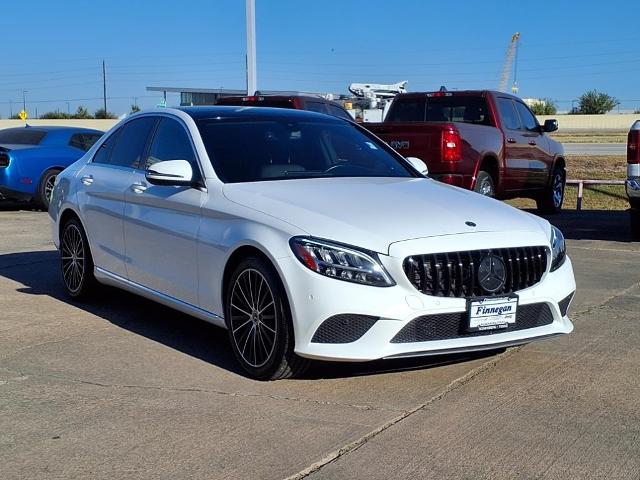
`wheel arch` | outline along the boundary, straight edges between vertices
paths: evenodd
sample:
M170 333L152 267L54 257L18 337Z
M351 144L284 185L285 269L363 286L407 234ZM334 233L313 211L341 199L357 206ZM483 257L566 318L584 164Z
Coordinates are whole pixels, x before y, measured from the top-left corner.
M236 268L242 260L250 256L255 256L264 260L268 263L276 274L286 295L285 299L289 304L289 292L286 283L283 279L283 274L274 258L269 254L267 250L258 245L254 244L245 243L235 247L228 257L224 268L220 286L220 298L224 313L226 298L226 293L231 276Z
M499 160L495 155L491 154L485 154L480 161L476 163L476 167L474 173L473 180L470 188L471 190L475 189L477 177L480 171L486 171L491 174L494 181L494 186L498 192L500 184L499 180L500 178L500 171Z

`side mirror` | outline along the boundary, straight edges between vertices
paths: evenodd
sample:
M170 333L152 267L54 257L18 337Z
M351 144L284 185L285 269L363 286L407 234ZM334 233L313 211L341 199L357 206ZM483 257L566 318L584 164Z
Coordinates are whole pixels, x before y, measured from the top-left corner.
M406 157L406 160L410 163L412 167L425 176L428 175L428 168L424 161L423 162L420 158L414 157Z
M193 171L190 163L185 160L168 160L154 163L145 171L145 177L150 183L160 185L191 185L193 182Z
M555 119L546 119L544 123L542 130L547 133L557 131L558 129L558 121Z

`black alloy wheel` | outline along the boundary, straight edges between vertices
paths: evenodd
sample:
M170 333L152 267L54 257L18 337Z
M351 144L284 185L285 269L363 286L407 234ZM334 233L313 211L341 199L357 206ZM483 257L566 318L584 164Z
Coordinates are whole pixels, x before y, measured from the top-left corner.
M94 266L87 239L81 224L76 218L72 218L66 223L62 229L60 239L60 247L61 265L63 280L68 295L74 298L79 299L88 297L94 288L96 283L93 271Z
M252 377L263 380L271 380L292 377L300 374L307 368L308 361L294 354L294 339L289 307L283 287L273 267L264 259L257 257L249 257L240 262L231 276L225 296L225 314L229 336L235 356L247 373Z

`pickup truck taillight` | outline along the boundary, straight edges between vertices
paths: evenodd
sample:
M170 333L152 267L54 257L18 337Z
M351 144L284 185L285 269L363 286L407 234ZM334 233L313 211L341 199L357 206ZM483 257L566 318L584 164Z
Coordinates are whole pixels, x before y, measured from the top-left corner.
M628 134L627 151L627 164L640 164L640 120L635 122Z
M451 126L445 128L442 133L442 157L443 161L447 162L460 161L462 157L461 143L461 139L459 131L455 127Z
M9 166L10 160L10 159L7 153L5 152L0 152L0 168L5 168Z

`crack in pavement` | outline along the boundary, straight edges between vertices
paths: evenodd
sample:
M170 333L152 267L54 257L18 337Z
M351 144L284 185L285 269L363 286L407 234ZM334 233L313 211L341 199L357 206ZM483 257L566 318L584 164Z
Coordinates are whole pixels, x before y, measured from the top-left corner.
M275 400L302 402L325 406L335 406L352 408L364 411L376 411L405 412L405 410L398 408L391 408L362 404L352 404L320 400L317 400L309 398L257 393L229 392L216 389L210 389L198 387L171 387L156 385L118 384L71 378L59 375L49 374L39 374L27 373L10 369L6 370L25 377L60 380L66 382L100 387L104 388L153 390L157 391L172 392L203 393L242 398L263 398Z
M380 434L418 412L424 410L432 404L442 399L450 393L469 383L481 374L492 369L501 362L524 349L526 344L512 348L466 373L450 382L443 390L423 403L403 413L350 443L331 452L323 458L298 472L285 478L285 480L300 480L320 470L325 466L355 451ZM630 286L608 297L598 304L587 307L573 314L574 321L600 308L604 308L608 302L628 293L634 289L640 287L640 282L635 282Z

